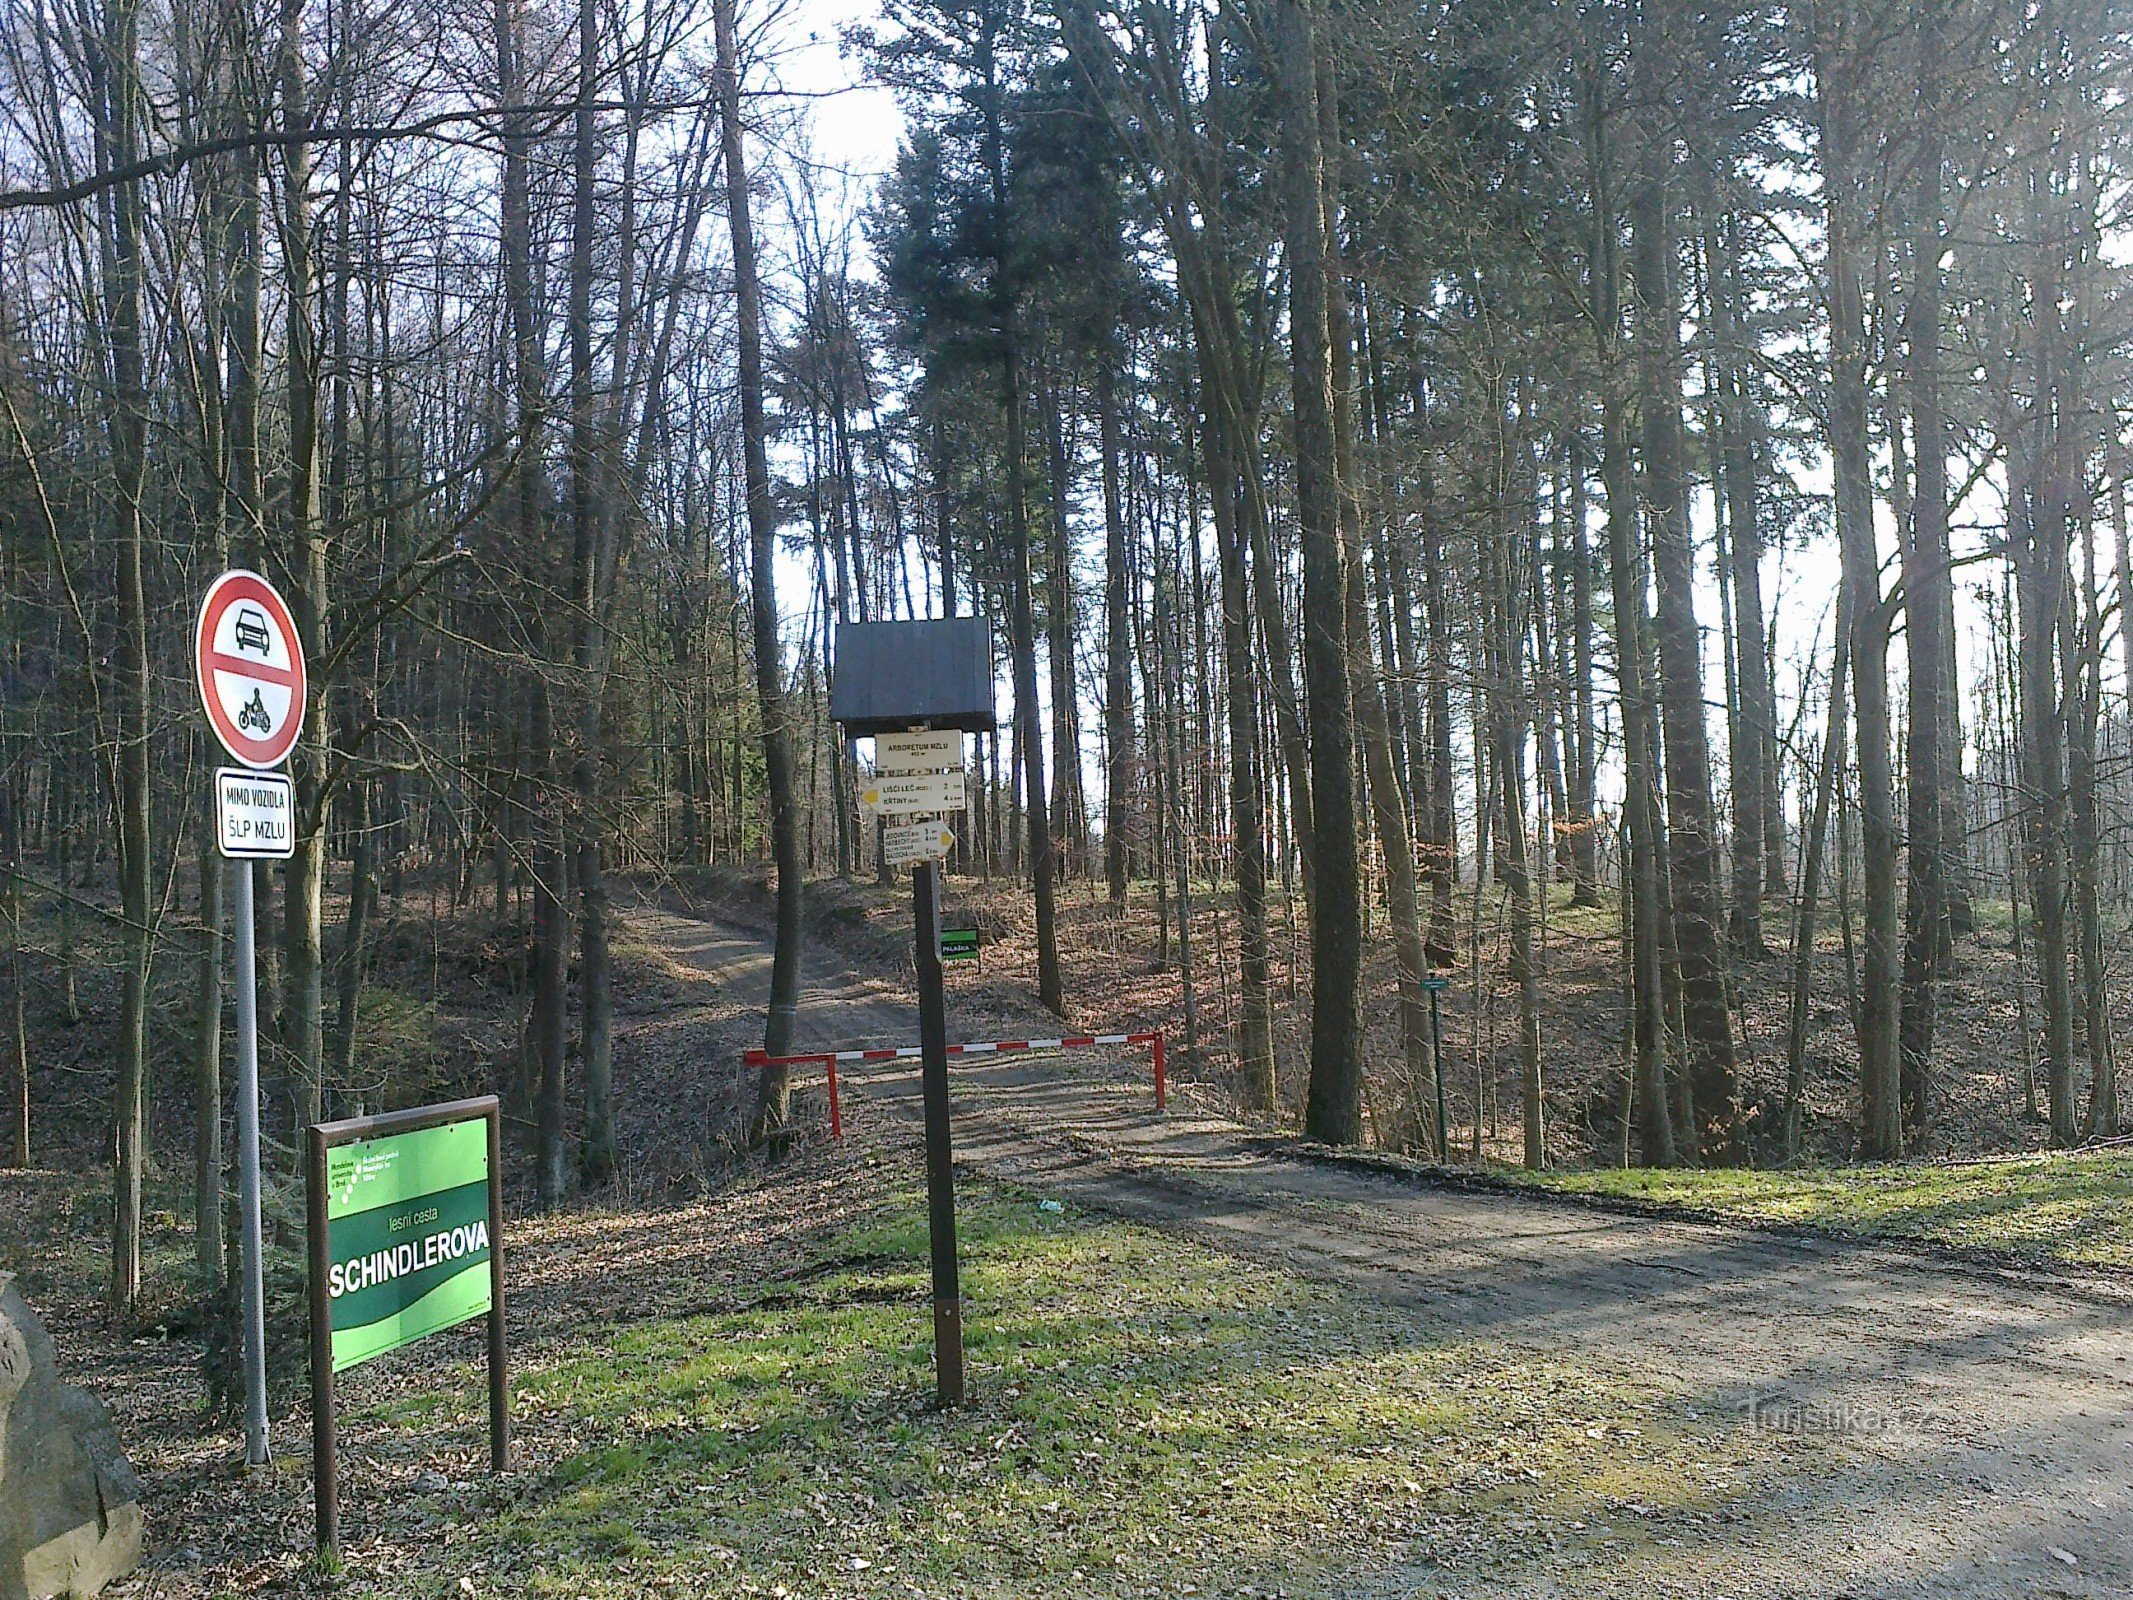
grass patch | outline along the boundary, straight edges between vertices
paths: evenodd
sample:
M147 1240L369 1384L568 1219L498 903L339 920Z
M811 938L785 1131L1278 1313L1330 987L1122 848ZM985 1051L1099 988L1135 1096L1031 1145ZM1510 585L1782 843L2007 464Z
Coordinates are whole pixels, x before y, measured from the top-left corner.
M1689 1208L1751 1223L1808 1225L1880 1239L1896 1239L1998 1252L2027 1259L2083 1267L2133 1267L2133 1151L2041 1155L1958 1165L1906 1165L1782 1170L1572 1170L1539 1174L1511 1173L1514 1180L1562 1193L1600 1196Z
M365 1530L352 1544L350 1582L357 1592L628 1596L663 1593L819 1596L1341 1592L1417 1568L1485 1573L1537 1561L1628 1560L1692 1526L1724 1519L1785 1442L1728 1419L1702 1419L1653 1383L1478 1341L1449 1341L1305 1280L1120 1222L1040 1210L1030 1195L970 1183L961 1209L970 1405L950 1415L932 1411L923 1195L893 1188L868 1207L872 1220L827 1233L810 1259L705 1311L582 1330L543 1344L517 1377L528 1464L504 1481L477 1472L409 1494L351 1482ZM478 1368L426 1372L439 1407L355 1401L344 1434L373 1459L405 1454L416 1435L478 1437Z

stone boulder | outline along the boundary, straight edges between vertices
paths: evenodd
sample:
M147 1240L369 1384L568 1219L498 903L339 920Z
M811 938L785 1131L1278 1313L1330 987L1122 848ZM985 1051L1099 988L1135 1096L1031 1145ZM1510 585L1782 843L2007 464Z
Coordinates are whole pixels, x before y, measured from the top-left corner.
M94 1596L138 1565L142 1548L141 1484L125 1460L114 1425L103 1403L83 1389L59 1381L50 1336L6 1274L0 1274L0 1600L41 1600Z

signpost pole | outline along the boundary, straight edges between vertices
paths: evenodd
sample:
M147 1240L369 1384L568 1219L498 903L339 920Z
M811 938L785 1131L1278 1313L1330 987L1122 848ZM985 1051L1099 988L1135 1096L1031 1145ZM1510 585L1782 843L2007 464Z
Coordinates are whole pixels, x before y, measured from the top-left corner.
M1441 981L1428 986L1430 1004L1432 1039L1432 1061L1435 1083L1437 1147L1438 1160L1449 1163L1446 1095L1444 1077L1439 996L1443 986Z
M237 1127L241 1253L241 1338L244 1381L246 1465L264 1468L270 1461L265 1366L263 1266L254 887L254 866L250 859L230 861L237 1023L236 1123Z
M327 1142L320 1125L307 1128L307 1225L310 1311L313 1462L316 1545L321 1560L336 1564L339 1556L339 1523L337 1449L329 1278L331 1259L328 1231Z
M940 956L939 862L925 861L916 864L913 875L920 1033L938 1404L944 1408L959 1406L964 1398L963 1348L953 1180L943 971Z
M491 1305L487 1323L491 1464L493 1472L505 1472L509 1464L509 1386L504 1314L505 1295L502 1232L503 1205L500 1136L500 1107L492 1102L487 1111L489 1205L492 1230L490 1263Z

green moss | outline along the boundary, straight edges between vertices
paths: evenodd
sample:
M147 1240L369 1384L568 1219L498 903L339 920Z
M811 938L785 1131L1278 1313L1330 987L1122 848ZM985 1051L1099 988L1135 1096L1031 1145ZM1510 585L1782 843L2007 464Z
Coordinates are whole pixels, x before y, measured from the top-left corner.
M2037 1260L2086 1267L2133 1267L2133 1152L2099 1152L2046 1155L1958 1165L1899 1164L1886 1166L1781 1170L1596 1170L1514 1175L1515 1179L1564 1193L1597 1195L1693 1209L1750 1222L1809 1225L1868 1236L1989 1250Z

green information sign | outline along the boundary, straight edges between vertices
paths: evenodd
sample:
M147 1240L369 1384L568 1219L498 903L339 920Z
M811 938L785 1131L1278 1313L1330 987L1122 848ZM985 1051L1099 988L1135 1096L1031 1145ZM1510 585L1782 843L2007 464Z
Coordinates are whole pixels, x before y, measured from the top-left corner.
M318 1550L337 1558L340 1546L335 1376L361 1362L478 1316L487 1318L491 1469L505 1471L509 1458L509 1398L504 1309L499 1101L493 1095L309 1126L306 1176L315 1517Z
M492 1300L492 1229L488 1120L477 1118L333 1145L326 1149L327 1289L333 1370L339 1372L387 1351L490 1311Z
M1450 988L1450 980L1444 976L1426 976L1419 980L1419 987L1426 992L1444 992Z
M980 946L979 931L976 927L951 928L943 926L939 935L939 956L942 963L975 961L979 959Z

